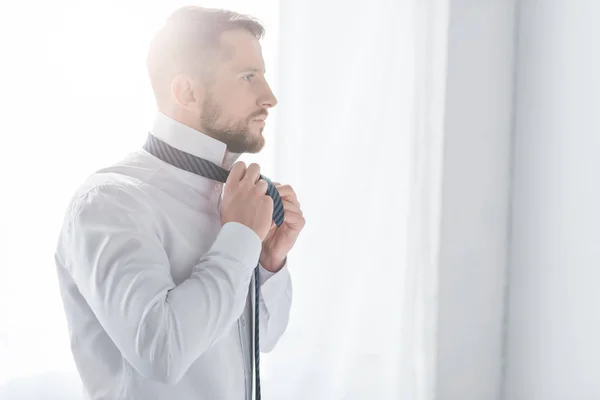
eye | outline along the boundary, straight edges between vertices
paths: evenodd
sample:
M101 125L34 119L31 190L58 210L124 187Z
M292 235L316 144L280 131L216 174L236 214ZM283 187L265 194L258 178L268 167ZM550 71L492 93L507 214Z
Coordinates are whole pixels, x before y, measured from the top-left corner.
M255 74L251 73L250 74L246 74L241 78L248 82L251 82L252 80L255 76Z

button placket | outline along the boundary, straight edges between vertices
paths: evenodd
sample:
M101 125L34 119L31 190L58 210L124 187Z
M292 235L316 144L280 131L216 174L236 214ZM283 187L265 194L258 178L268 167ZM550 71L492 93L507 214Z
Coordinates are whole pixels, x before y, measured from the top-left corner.
M213 183L213 196L216 196L215 200L217 205L217 208L220 212L221 207L222 197L222 190L223 188L221 183Z

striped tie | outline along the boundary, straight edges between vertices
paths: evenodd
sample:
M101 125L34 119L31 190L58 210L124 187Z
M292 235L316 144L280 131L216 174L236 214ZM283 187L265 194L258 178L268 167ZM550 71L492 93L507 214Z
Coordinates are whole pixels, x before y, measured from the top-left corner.
M157 138L153 134L149 134L143 148L149 153L167 163L179 168L215 181L225 183L230 172L207 160L203 159L182 151L171 146ZM254 272L254 283L255 296L254 319L254 329L255 335L254 348L256 400L261 400L260 379L260 358L259 335L259 284L258 265ZM261 178L268 182L268 186L267 193L273 200L274 207L273 212L273 220L278 227L284 222L284 211L282 202L279 193L272 182L266 177L261 174Z

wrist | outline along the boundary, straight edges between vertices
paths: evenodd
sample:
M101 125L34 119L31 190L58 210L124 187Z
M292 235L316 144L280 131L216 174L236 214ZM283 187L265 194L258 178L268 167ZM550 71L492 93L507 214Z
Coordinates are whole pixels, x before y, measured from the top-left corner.
M281 257L276 257L278 256L273 257L263 253L260 257L259 261L261 266L266 270L272 273L276 273L283 268L286 262L287 256Z

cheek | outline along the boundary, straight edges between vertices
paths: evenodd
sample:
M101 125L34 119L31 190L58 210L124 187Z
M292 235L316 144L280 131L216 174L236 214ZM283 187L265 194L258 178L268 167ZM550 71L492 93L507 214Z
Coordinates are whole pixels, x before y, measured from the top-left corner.
M249 85L230 83L230 84L220 86L218 92L216 90L213 97L218 103L222 112L222 116L227 119L244 120L248 119L252 113L256 112L256 98Z
M237 96L227 101L227 108L231 116L237 119L247 119L255 110L255 108L252 108L252 100L241 96Z

